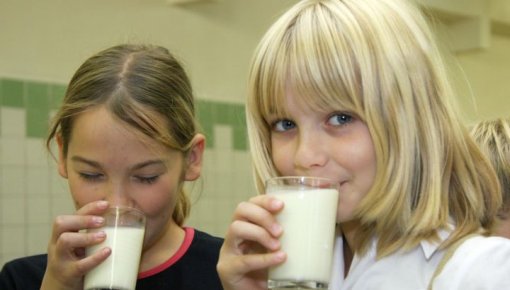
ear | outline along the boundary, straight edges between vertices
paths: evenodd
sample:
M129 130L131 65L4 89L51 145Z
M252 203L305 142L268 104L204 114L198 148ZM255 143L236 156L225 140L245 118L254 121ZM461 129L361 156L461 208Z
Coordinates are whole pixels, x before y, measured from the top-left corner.
M67 172L66 162L63 150L63 141L60 135L57 135L56 137L56 141L58 145L58 171L61 176L65 178L67 178L68 177Z
M189 151L187 157L186 155L187 166L185 170L184 179L187 181L191 181L195 180L200 177L202 166L203 157L203 153L205 148L205 136L201 134L196 134L192 141L192 145Z

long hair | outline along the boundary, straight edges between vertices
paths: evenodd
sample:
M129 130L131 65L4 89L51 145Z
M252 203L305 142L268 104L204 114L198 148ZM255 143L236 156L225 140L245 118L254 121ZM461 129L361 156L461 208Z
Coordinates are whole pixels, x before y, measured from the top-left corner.
M126 44L113 47L100 52L86 60L75 73L68 86L62 105L53 120L46 143L49 150L51 141L58 135L62 139L64 157L66 157L74 120L81 113L103 104L114 116L140 133L172 149L187 153L191 145L191 141L197 132L197 126L194 115L195 111L192 89L188 78L181 64L164 47ZM190 202L181 185L173 217L177 224L182 225L190 210Z
M378 236L378 256L384 256L400 248L412 248L424 239L437 239L437 229L446 228L453 219L455 228L449 238L442 246L446 247L466 234L490 227L500 202L494 173L458 117L453 105L454 94L448 79L443 61L427 23L420 11L406 1L392 0L306 0L298 3L278 19L267 32L257 47L252 63L247 104L247 122L257 187L261 193L264 180L278 174L271 159L270 125L266 122L267 116L284 112L285 87L291 87L298 95L298 102L323 110L333 106L352 112L361 118L369 128L376 152L377 172L373 186L356 209L355 217L361 224L356 236L355 251L364 252L371 237Z

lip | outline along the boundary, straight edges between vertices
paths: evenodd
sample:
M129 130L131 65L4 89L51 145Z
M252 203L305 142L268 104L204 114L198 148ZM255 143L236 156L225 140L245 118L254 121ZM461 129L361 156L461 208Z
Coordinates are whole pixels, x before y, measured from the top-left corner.
M348 184L348 181L342 181L338 183L338 189L339 191L343 188Z

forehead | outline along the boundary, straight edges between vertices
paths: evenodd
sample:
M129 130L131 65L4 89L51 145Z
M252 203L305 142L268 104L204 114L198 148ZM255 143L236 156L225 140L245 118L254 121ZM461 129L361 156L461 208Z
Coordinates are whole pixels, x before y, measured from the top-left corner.
M166 147L115 117L103 105L102 106L83 112L76 117L74 121L69 142L69 154L76 151L92 154L94 151L98 153L102 152L114 155L121 153L126 154L165 154L169 151Z

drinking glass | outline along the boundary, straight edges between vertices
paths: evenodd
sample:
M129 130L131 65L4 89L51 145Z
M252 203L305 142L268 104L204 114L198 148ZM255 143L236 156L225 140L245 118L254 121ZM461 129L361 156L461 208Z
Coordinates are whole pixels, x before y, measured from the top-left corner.
M298 176L286 176L269 179L266 183L266 193L284 202L284 208L276 217L284 232L280 238L281 248L287 255L286 262L269 269L268 289L327 289L330 278L332 261L338 198L338 185L333 181L325 178Z

